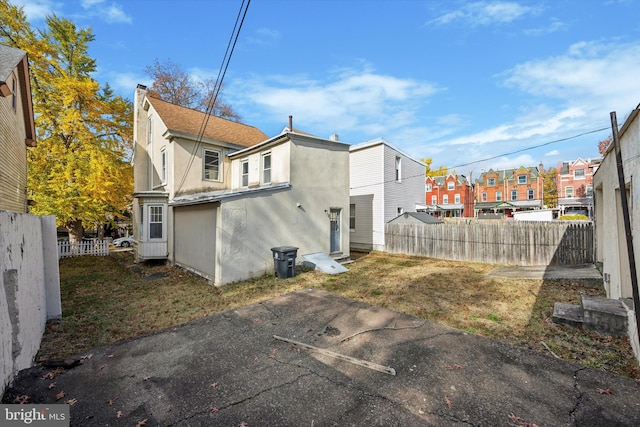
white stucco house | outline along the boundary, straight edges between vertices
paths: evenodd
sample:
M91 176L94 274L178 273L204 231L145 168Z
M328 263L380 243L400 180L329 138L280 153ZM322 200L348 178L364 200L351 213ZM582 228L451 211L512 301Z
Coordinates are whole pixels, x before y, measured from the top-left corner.
M351 248L362 250L385 250L385 223L406 212L414 212L425 209L425 177L426 165L402 152L380 137L374 140L351 146L349 152L350 193L349 224Z
M349 145L337 141L320 138L286 128L277 136L270 138L256 128L171 104L150 96L142 85L137 87L134 100L135 125L134 184L134 247L137 260L163 259L203 276L219 286L261 275L274 270L272 247L289 246L298 247L297 255L321 252L342 257L349 256L349 218L344 214L349 205Z
M593 177L596 242L596 260L601 263L607 297L613 299L626 299L628 307L634 305L630 302L633 296L623 212L621 202L621 191L619 183L615 150L612 143ZM640 198L640 186L636 185L637 178L636 174L640 169L640 104L628 117L618 131L624 172L625 189L629 205L629 212L632 231L640 229L640 216L634 206ZM634 315L629 315L629 324L630 340L636 356L640 359L640 349ZM633 236L636 270L640 273L640 240L637 234Z

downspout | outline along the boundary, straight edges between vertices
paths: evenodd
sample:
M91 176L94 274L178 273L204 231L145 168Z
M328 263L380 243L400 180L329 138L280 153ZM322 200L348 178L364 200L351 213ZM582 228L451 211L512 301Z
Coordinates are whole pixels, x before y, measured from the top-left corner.
M610 113L612 128L613 140L616 156L617 169L620 192L626 239L630 270L631 282L636 322L636 330L640 333L640 294L638 288L637 275L633 242L631 226L630 222L629 209L624 176L623 164L620 143L618 137L618 126L615 112Z

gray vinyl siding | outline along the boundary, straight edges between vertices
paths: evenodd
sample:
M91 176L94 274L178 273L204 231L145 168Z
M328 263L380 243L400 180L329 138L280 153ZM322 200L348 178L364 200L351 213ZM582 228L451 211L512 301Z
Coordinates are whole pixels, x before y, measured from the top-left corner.
M356 229L350 233L350 243L352 247L366 249L381 249L384 245L384 183L385 179L383 155L384 151L384 145L380 144L350 153L350 189L351 203L356 203Z
M384 192L385 196L385 209L383 222L385 223L398 216L397 208L402 208L404 212L416 212L416 204L425 205L425 166L421 163L385 145L385 188ZM396 156L401 158L401 181L395 181Z

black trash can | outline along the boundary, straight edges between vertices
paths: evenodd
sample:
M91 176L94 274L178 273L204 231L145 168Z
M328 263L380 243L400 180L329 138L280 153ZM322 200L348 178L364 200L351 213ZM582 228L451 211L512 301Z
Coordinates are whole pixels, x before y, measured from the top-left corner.
M273 253L275 275L279 278L287 278L295 276L295 265L298 247L282 246L278 247L270 248Z

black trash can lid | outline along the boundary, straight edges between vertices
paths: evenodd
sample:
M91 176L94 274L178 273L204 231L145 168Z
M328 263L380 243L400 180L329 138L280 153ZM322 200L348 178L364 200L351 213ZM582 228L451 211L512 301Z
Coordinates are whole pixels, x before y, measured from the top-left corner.
M298 250L298 247L288 246L281 246L279 247L275 247L271 248L271 251L276 252L293 252Z

